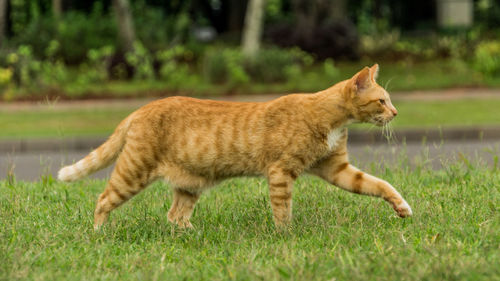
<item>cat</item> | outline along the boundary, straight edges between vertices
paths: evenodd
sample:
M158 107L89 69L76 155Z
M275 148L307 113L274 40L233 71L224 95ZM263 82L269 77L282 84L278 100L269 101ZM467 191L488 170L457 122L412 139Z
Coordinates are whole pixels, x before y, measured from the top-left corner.
M94 228L98 230L107 219L111 211L144 189L153 181L163 177L173 188L173 203L167 215L169 221L181 227L192 227L190 220L195 204L204 190L229 177L265 175L269 184L271 205L276 227L289 225L292 217L292 185L299 175L305 172L318 176L330 183L350 192L381 197L390 203L400 217L412 216L411 208L394 187L387 182L360 171L348 162L346 125L356 122L366 122L381 126L391 121L398 114L388 94L376 81L379 67L376 63L372 68L365 67L350 79L340 82L325 90L312 94L293 94L284 96L268 102L230 102L203 100L186 97L170 97L149 103L131 114L121 122L107 141L84 158L73 165L64 167L59 171L58 178L63 181L73 181L107 166L116 159L116 165L104 191L98 198L94 216Z

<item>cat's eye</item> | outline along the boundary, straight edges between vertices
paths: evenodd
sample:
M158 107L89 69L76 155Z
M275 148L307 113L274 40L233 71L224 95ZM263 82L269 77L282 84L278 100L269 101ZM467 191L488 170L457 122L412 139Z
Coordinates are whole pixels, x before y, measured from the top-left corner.
M379 99L379 101L383 106L385 104L385 100L383 99Z

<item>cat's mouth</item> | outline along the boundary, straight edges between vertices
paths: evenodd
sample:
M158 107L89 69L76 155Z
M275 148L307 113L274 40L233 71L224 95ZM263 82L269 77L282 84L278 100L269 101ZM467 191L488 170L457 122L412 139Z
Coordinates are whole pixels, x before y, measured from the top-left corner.
M376 116L376 117L371 118L370 123L371 123L377 126L381 127L387 124L392 121L392 118L387 119L380 116Z

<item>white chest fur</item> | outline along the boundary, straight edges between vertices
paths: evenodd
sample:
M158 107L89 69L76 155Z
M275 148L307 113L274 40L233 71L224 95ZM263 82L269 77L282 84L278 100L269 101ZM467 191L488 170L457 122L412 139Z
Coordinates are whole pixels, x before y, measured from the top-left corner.
M327 143L329 150L331 150L335 148L338 144L338 142L342 137L344 133L344 128L340 127L332 130L328 133L327 139Z

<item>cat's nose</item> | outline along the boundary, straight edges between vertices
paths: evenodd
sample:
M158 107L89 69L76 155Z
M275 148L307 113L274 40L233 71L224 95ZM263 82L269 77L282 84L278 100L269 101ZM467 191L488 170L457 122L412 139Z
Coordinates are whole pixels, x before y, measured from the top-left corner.
M398 110L391 104L389 107L389 108L391 111L393 117L397 117L395 116L398 115Z
M393 115L394 118L398 113L397 109L396 109L390 101L388 101L388 107Z

